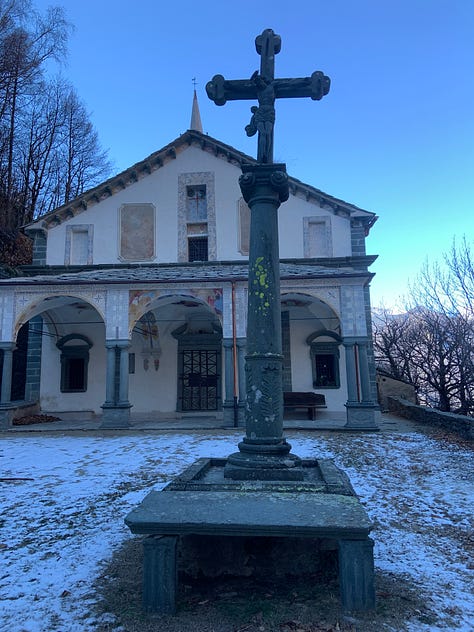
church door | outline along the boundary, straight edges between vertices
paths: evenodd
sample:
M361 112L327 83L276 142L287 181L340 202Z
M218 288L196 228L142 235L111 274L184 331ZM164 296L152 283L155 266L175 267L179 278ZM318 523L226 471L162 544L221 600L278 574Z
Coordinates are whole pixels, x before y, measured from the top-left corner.
M182 350L182 372L180 377L181 387L181 409L184 411L195 411L218 410L218 359L220 354L215 350L192 349L194 350Z

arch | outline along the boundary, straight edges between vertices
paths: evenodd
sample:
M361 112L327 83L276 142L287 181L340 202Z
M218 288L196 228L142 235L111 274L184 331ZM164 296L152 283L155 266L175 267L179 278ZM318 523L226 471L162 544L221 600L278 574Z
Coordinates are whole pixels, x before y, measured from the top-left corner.
M97 311L97 312L105 324L104 310L102 306L99 306L98 301L94 301L85 293L75 292L36 295L25 305L19 315L15 314L13 328L13 339L15 340L19 330L22 326L36 316L43 314L49 311L56 310L62 307L69 306L76 300L81 301Z
M147 300L141 301L138 294L134 293L135 299L131 300L130 304L136 308L129 310L129 335L131 335L137 324L147 312L152 312L171 305L181 305L185 308L199 307L207 309L210 315L212 315L222 324L222 312L216 304L212 304L191 291L181 291L178 293L171 293L161 294L157 296L151 297L151 293L148 294L151 300ZM210 289L209 294L214 290ZM159 327L159 318L157 320Z
M306 342L310 348L310 352L313 381L313 388L324 389L338 389L340 386L340 372L339 365L340 353L339 348L342 343L342 337L334 331L323 329L319 329L308 336Z
M342 344L342 337L334 331L322 329L317 331L316 331L309 335L306 340L307 344L310 345L315 342L317 338L326 337L333 338L338 344Z
M88 347L88 349L92 348L93 344L91 340L86 336L82 334L72 333L62 337L61 339L57 341L56 346L61 350L72 340L81 340L87 344L83 345Z
M282 345L283 359L283 383L285 391L305 391L327 387L316 369L320 367L322 359L331 361L329 369L331 373L328 388L339 388L340 383L339 372L339 352L338 348L341 343L341 321L336 311L326 301L310 292L286 289L281 298Z
M325 288L323 287L314 289L305 287L293 288L286 286L281 288L281 297L297 296L308 299L316 304L321 304L324 306L340 319L341 315L339 293L338 288Z

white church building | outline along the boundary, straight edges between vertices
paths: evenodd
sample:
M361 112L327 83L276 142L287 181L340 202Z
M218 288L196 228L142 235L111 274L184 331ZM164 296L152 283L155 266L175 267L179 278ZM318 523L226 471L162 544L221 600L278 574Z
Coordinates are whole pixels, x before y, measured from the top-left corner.
M203 133L195 96L191 129L142 161L26 226L25 231L33 240L33 263L22 268L21 276L0 279L0 317L1 381L0 426L7 429L14 418L30 413L100 416L102 427L126 427L138 418L175 419L198 415L214 417L225 425L244 424L249 211L238 185L242 165L256 160ZM368 269L377 257L366 254L365 239L377 215L342 201L290 176L290 199L279 208L279 248L281 264L281 308L284 391L323 394L327 408L320 415L347 420L347 428L377 428L378 413L371 334L369 285L373 275Z

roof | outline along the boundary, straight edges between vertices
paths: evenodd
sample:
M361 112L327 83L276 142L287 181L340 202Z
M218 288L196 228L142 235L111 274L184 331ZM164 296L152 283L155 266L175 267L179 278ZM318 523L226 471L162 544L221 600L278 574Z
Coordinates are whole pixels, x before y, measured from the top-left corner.
M31 267L32 276L15 277L7 279L0 279L0 286L93 284L154 283L188 283L248 281L248 262L212 262L172 264L155 264L147 265L133 264L120 266L110 265L71 270L67 267L55 267L49 270L41 269L42 273L38 274L38 268ZM369 280L375 275L367 271L367 267L375 260L376 256L362 256L327 260L327 265L321 260L284 260L280 262L280 276L281 280L300 279L363 277ZM28 266L23 269L28 273Z
M180 152L190 146L198 146L204 151L212 153L217 157L240 167L244 164L258 164L255 159L216 139L196 130L189 130L161 149L153 153L148 157L54 210L40 217L23 228L27 231L38 229L49 229L75 216L96 204L133 184L175 159ZM363 222L367 233L377 219L376 214L329 195L316 188L290 176L289 183L290 193L296 196L304 197L308 201L313 201L323 207L329 208L334 214L357 218Z

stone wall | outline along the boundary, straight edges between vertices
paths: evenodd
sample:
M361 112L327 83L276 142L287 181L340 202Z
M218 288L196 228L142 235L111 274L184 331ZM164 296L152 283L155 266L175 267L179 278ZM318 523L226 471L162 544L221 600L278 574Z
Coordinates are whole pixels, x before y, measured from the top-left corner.
M414 404L400 397L387 397L389 411L399 416L407 418L417 422L439 427L457 434L463 438L469 440L474 440L474 418L445 412L430 408Z
M396 398L400 398L409 402L416 404L417 400L416 391L413 385L407 383L400 380L397 380L387 375L377 372L376 376L378 400L382 410L389 410L388 398L392 397Z

